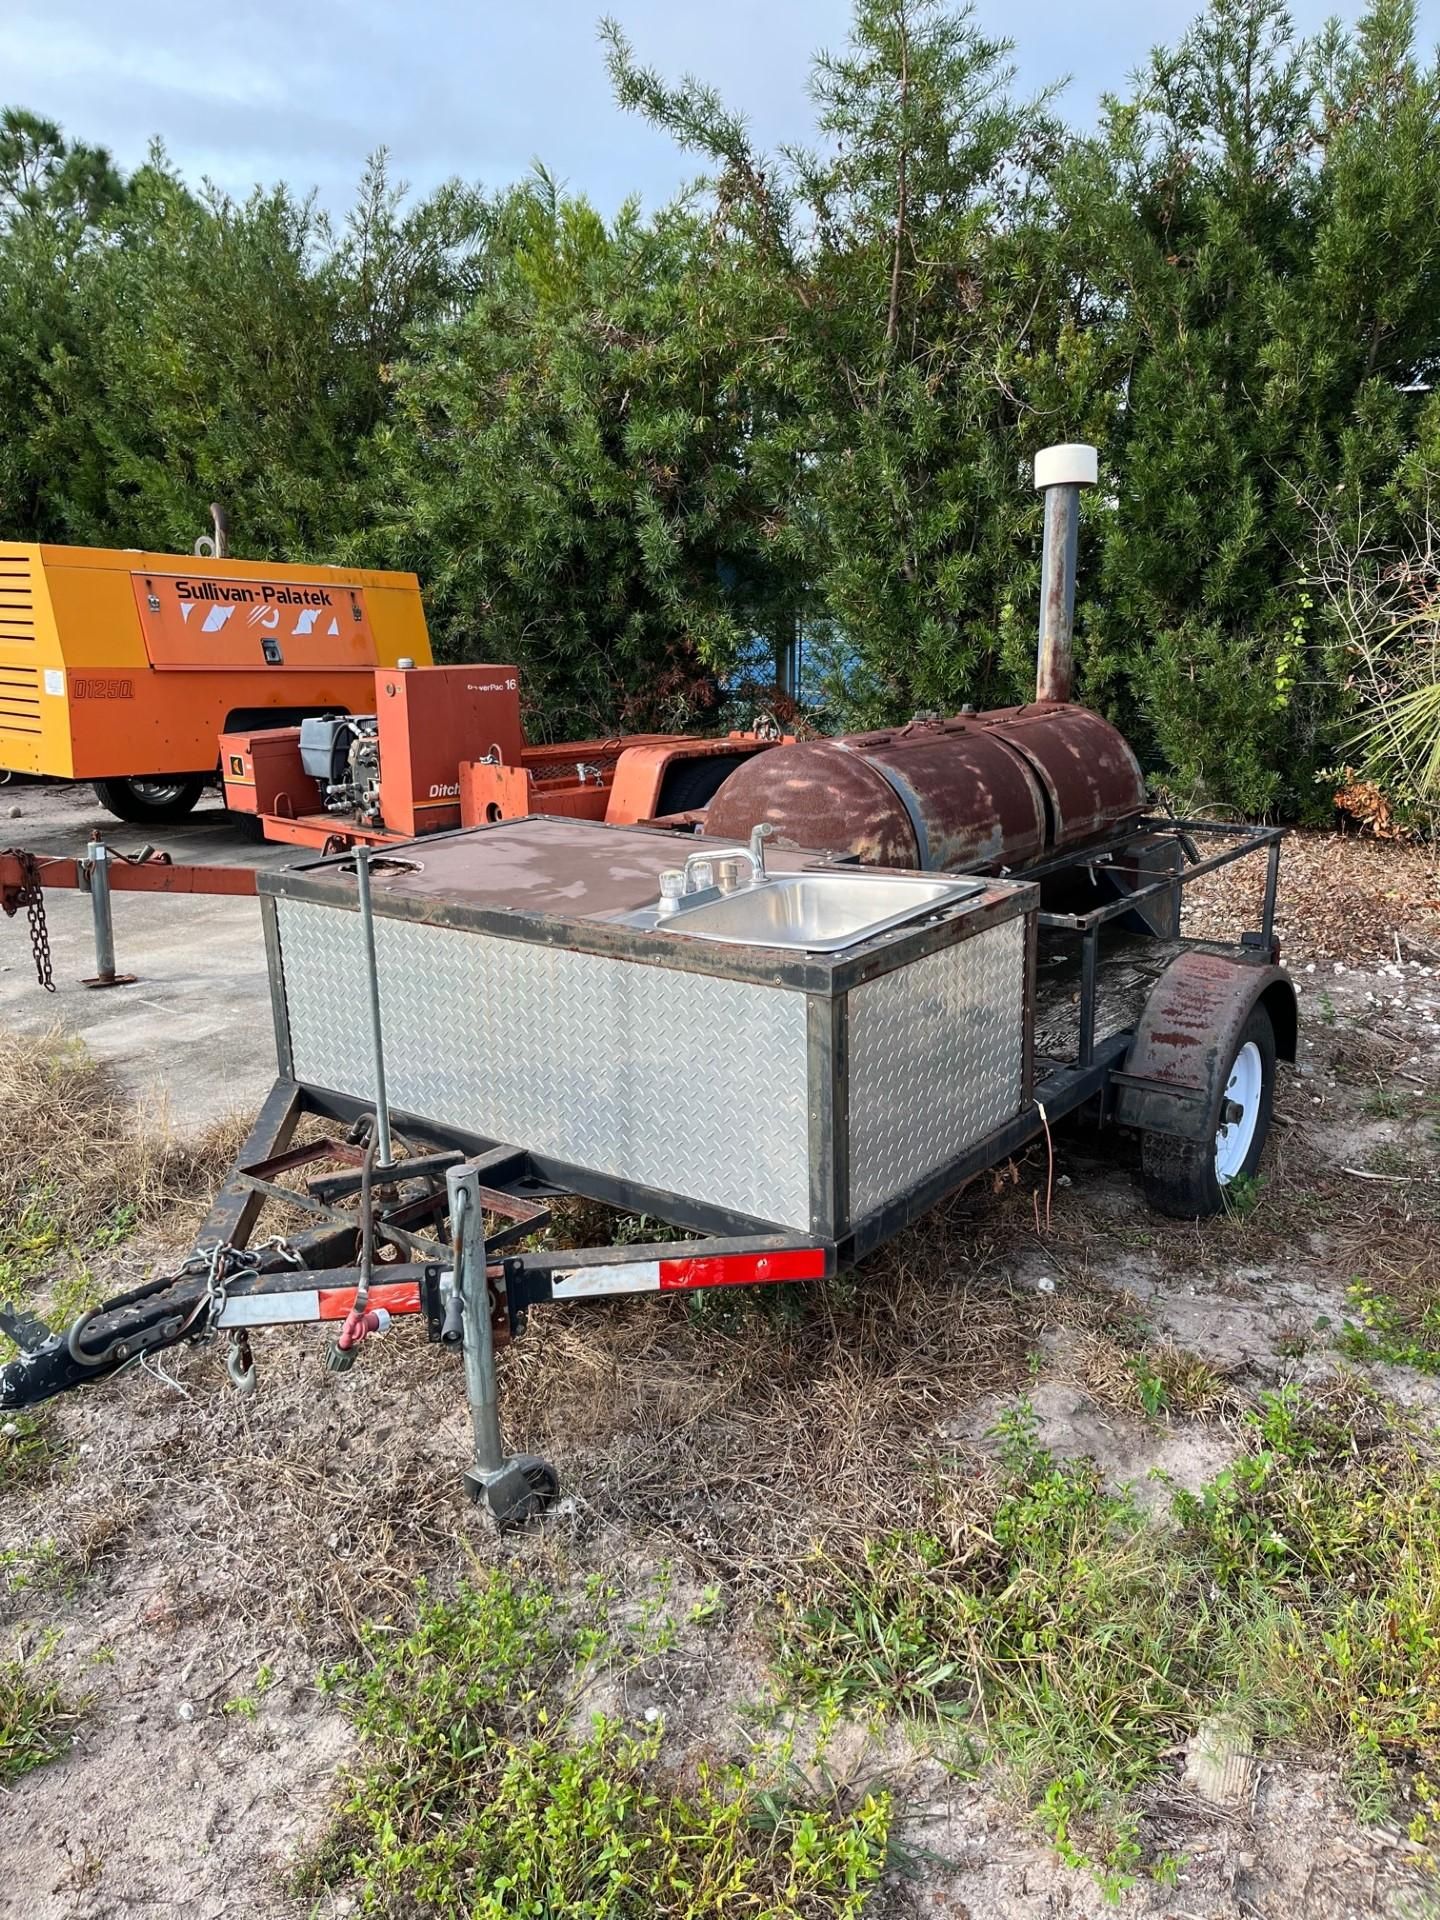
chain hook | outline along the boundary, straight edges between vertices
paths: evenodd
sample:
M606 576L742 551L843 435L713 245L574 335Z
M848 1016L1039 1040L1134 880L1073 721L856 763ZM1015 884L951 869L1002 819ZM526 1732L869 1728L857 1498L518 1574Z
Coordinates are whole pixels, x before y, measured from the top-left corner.
M232 1385L243 1399L254 1397L257 1386L257 1373L247 1330L241 1329L232 1334L226 1358L226 1371Z

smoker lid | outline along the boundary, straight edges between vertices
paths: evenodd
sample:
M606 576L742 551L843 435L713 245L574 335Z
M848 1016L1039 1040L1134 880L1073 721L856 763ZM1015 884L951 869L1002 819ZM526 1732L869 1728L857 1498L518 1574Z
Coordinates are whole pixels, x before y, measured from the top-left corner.
M721 837L683 836L662 830L608 826L595 822L538 816L435 835L371 853L372 896L377 911L444 904L584 920L605 919L646 906L657 899L660 872L679 866L693 853L734 851L741 842ZM261 891L283 897L297 890L291 883L300 879L306 897L314 899L318 889L333 891L337 905L355 901L353 857L339 854L258 876ZM822 855L776 847L772 841L766 848L766 865L771 872L793 872L823 863Z

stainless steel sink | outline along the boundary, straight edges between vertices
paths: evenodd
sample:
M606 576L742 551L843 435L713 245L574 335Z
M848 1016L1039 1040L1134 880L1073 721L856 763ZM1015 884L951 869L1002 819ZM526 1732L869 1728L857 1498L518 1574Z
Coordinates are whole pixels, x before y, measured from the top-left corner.
M656 923L658 930L719 942L829 952L847 948L913 918L918 918L982 891L985 883L972 879L936 878L848 869L773 875L729 894L709 893L693 905L682 904Z

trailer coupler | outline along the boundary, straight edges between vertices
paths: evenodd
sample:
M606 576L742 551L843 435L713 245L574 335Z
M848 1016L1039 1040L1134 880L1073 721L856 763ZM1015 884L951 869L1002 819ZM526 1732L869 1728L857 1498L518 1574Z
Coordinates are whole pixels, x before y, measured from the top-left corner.
M233 1287L251 1288L272 1277L295 1273L300 1258L284 1241L273 1241L247 1251L219 1244L196 1249L176 1272L148 1282L80 1315L67 1329L52 1332L32 1316L12 1308L0 1308L0 1330L21 1349L16 1358L0 1367L0 1411L29 1407L73 1389L99 1382L145 1355L216 1331Z

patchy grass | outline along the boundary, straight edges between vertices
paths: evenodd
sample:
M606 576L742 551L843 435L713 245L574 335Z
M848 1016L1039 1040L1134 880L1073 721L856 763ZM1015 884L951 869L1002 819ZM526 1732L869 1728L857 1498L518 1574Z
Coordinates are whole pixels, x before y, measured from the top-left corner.
M1034 1416L1024 1401L1001 1422L1003 1468L988 1486L955 1499L942 1527L887 1536L848 1563L812 1562L798 1593L777 1598L775 1658L793 1697L835 1710L879 1708L925 1717L942 1729L962 1766L994 1765L1026 1803L1065 1861L1090 1866L1107 1897L1118 1897L1148 1866L1143 1826L1148 1794L1170 1773L1177 1748L1216 1710L1241 1711L1261 1732L1339 1751L1361 1816L1379 1818L1435 1777L1440 1759L1440 1477L1426 1441L1405 1429L1396 1410L1344 1389L1315 1400L1289 1387L1263 1397L1247 1419L1248 1451L1199 1494L1177 1494L1168 1526L1145 1517L1128 1496L1105 1493L1091 1464L1055 1461L1036 1441Z
M100 1291L90 1263L124 1242L138 1227L160 1227L175 1208L188 1227L195 1200L211 1192L229 1163L243 1129L239 1119L225 1119L190 1146L174 1139L164 1112L143 1112L115 1088L105 1069L78 1042L55 1033L39 1038L10 1033L0 1057L0 1108L6 1115L0 1137L0 1300L15 1301L32 1296L38 1283L47 1283L52 1317L61 1324L98 1299Z
M1172 1342L1148 1339L1142 1330L1132 1337L1126 1328L1118 1334L1102 1329L1082 1334L1076 1341L1068 1369L1097 1402L1121 1412L1138 1413L1155 1422L1211 1417L1238 1406L1238 1397L1222 1375L1209 1363Z
M36 1480L49 1469L57 1450L52 1429L44 1416L27 1413L14 1413L0 1420L0 1491Z
M39 1663L25 1660L18 1654L0 1662L0 1789L67 1750L78 1712L67 1705L57 1685L37 1675Z
M991 1251L992 1223L967 1196L942 1208L866 1263L863 1274L795 1289L717 1290L698 1313L687 1300L604 1304L533 1316L524 1340L504 1351L506 1418L531 1449L556 1461L565 1480L585 1490L570 1536L580 1546L595 1530L624 1530L686 1556L701 1575L758 1596L785 1582L800 1542L833 1541L841 1553L859 1552L865 1538L895 1526L928 1525L950 1445L936 1428L991 1392L1019 1387L1046 1319L1074 1307L1013 1283Z
M1346 1317L1336 1345L1346 1356L1363 1362L1407 1366L1429 1375L1440 1374L1440 1299L1432 1297L1403 1302L1392 1294L1357 1279L1346 1290L1347 1303L1355 1318Z
M67 1504L59 1516L56 1533L34 1537L0 1551L0 1612L29 1606L37 1600L73 1598L88 1577L115 1558L140 1513L142 1502L133 1493L119 1492L106 1497Z
M597 1713L582 1727L587 1691L599 1675L647 1658L675 1632L674 1623L642 1610L638 1631L616 1625L613 1590L591 1579L583 1601L565 1605L542 1583L494 1570L445 1601L426 1606L412 1633L367 1633L364 1658L333 1670L324 1680L353 1724L361 1748L330 1836L297 1870L296 1891L313 1896L325 1887L356 1886L366 1911L399 1916L475 1916L551 1912L616 1920L756 1914L850 1919L861 1912L885 1865L890 1811L885 1795L868 1795L848 1809L826 1792L802 1794L786 1776L786 1754L740 1764L701 1756L678 1777L662 1758L664 1725Z

